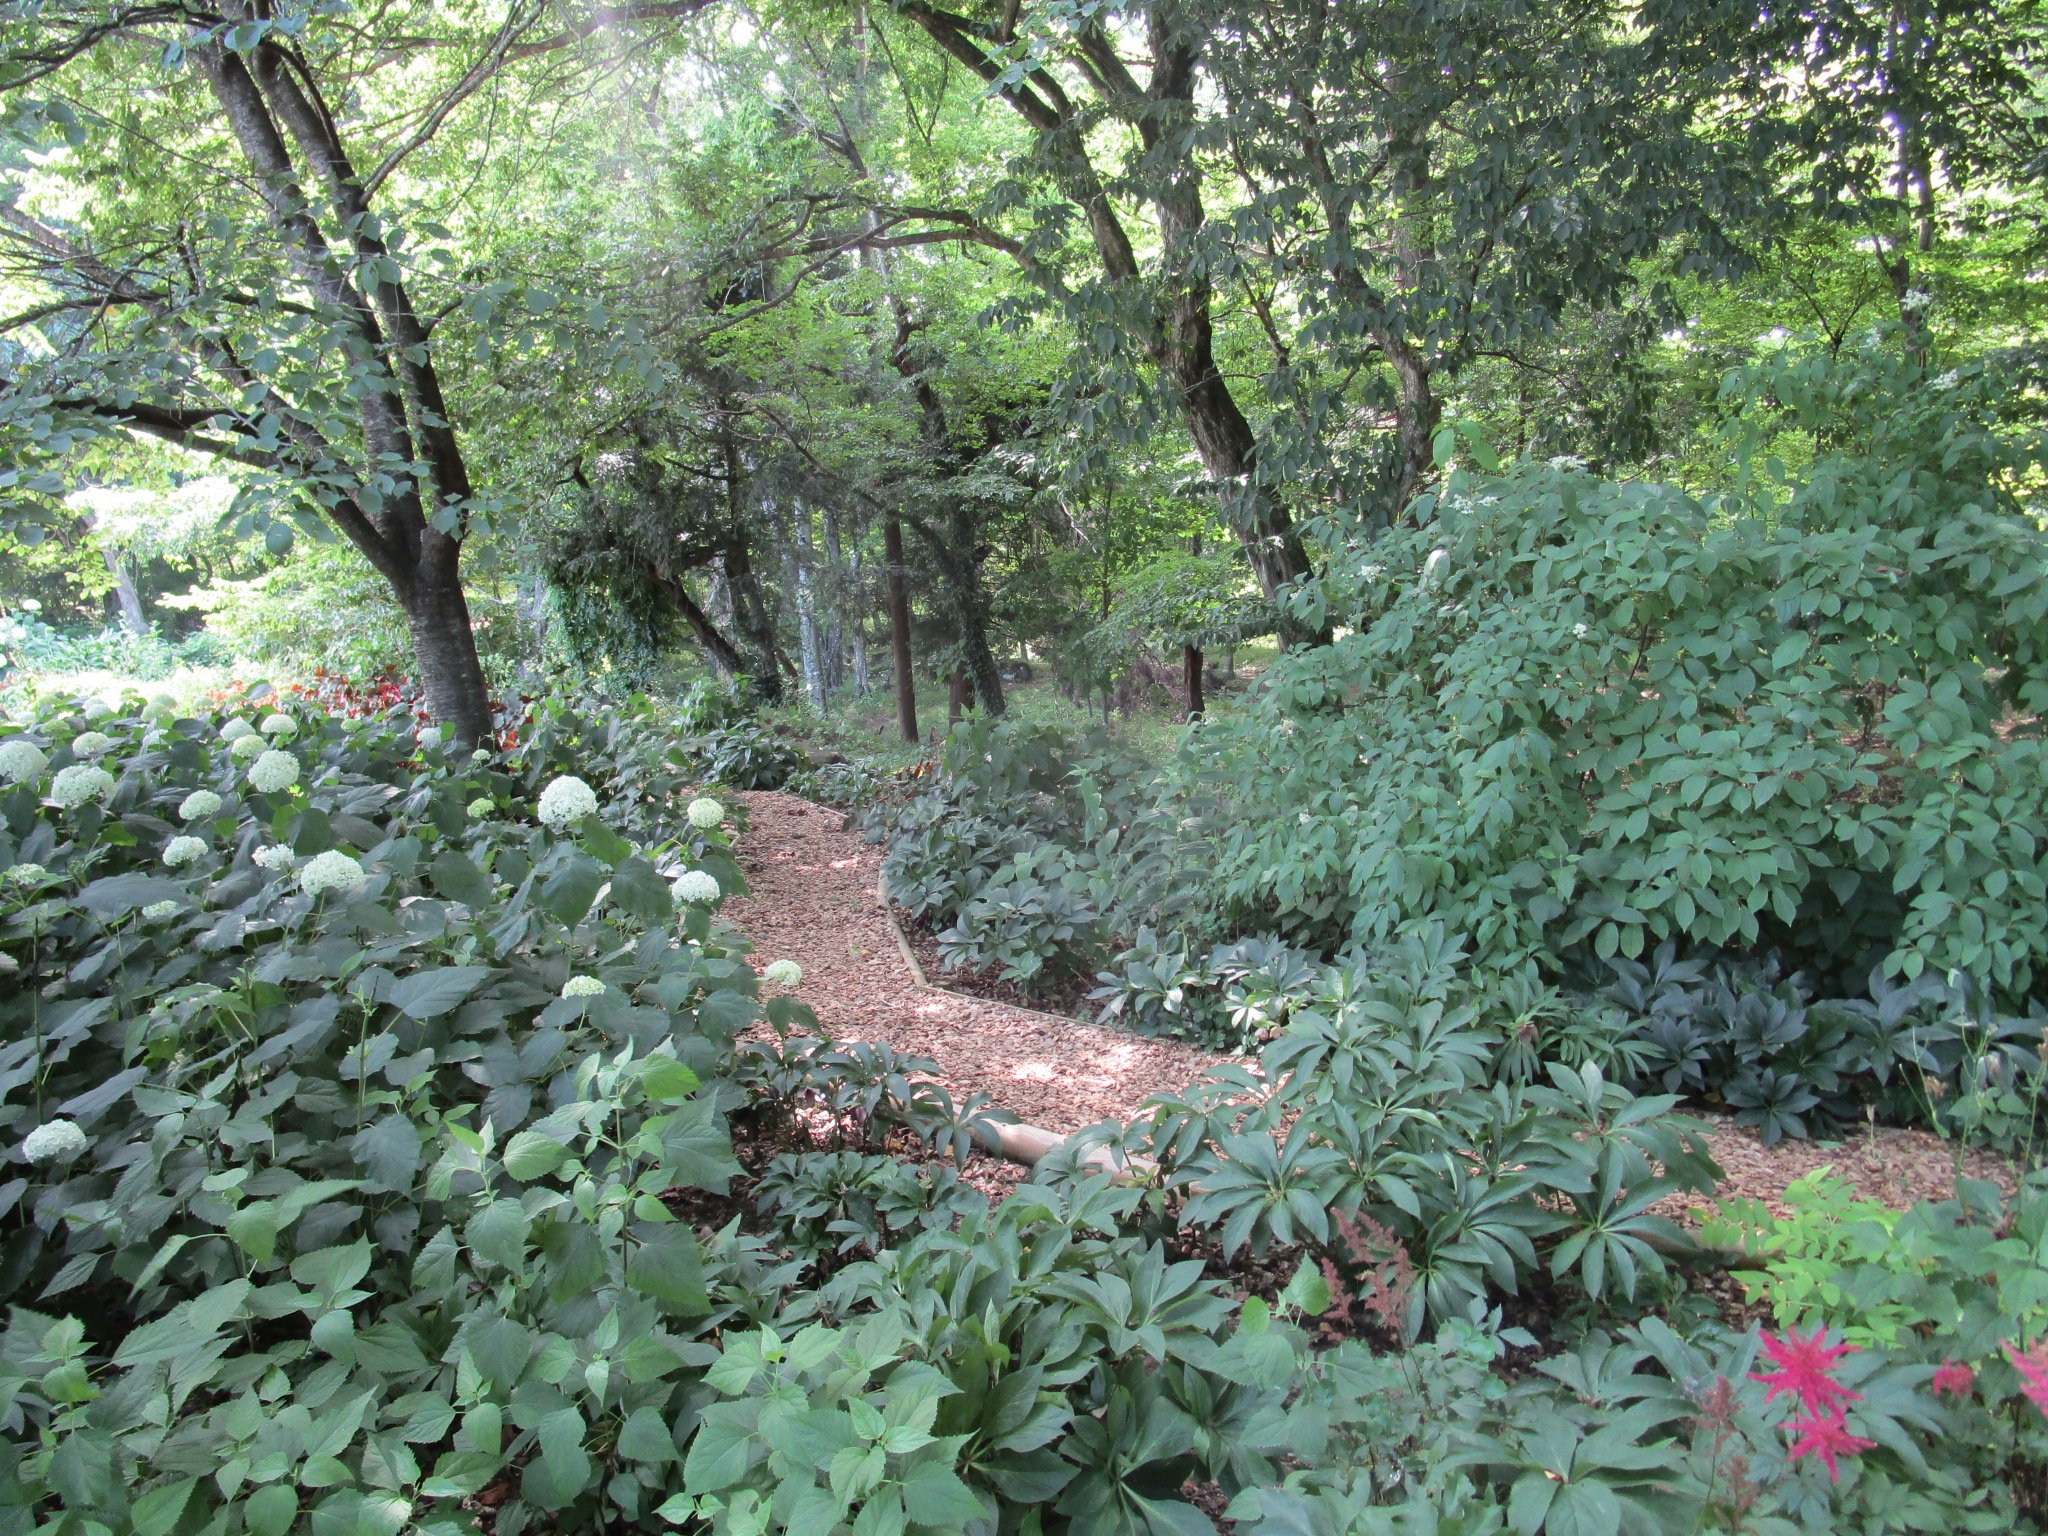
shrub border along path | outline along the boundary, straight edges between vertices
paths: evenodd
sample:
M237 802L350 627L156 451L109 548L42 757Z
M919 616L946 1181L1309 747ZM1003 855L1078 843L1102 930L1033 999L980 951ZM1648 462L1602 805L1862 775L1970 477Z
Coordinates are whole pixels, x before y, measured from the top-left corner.
M723 914L753 941L756 964L794 958L806 973L797 991L833 1038L872 1041L931 1058L956 1096L979 1090L1024 1122L1005 1137L1004 1155L1030 1163L1065 1135L1109 1118L1135 1118L1149 1095L1186 1086L1223 1057L1185 1043L1147 1037L957 992L930 982L879 893L881 851L847 828L841 813L788 794L756 791L730 796L746 805L751 823L736 850L752 893L727 901ZM1920 1199L1946 1199L1952 1191L1953 1147L1924 1132L1877 1127L1836 1144L1785 1142L1766 1148L1747 1130L1709 1113L1712 1153L1727 1175L1719 1191L1725 1197L1752 1197L1778 1207L1787 1184L1818 1168L1829 1167L1867 1197L1902 1209ZM2010 1170L1987 1154L1969 1153L1962 1159L1965 1174L2011 1186Z

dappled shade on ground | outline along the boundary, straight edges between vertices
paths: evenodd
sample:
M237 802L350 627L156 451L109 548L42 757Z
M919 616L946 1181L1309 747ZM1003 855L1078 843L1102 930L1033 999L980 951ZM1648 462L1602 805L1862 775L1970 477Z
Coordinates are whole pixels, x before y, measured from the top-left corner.
M747 805L752 824L737 848L752 894L727 902L724 914L750 937L758 964L789 957L805 969L798 992L833 1038L873 1041L932 1058L956 1096L979 1090L1028 1123L1067 1133L1108 1118L1131 1118L1152 1093L1185 1087L1219 1058L1185 1044L1051 1018L1031 1011L917 985L899 951L888 917L878 906L877 879L882 852L843 827L841 814L786 794L758 792L736 796Z

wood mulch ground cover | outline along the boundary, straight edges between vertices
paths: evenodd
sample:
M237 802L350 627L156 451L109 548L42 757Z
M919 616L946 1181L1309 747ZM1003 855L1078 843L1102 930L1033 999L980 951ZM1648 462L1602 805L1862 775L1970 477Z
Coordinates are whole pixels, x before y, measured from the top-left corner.
M740 793L751 822L737 849L752 891L727 902L724 915L751 939L758 964L789 957L805 970L798 992L833 1039L872 1041L931 1058L956 1097L979 1090L1026 1122L1064 1134L1107 1119L1131 1119L1151 1094L1182 1089L1223 1058L1185 1043L1157 1039L919 984L901 953L895 928L876 895L881 851L847 828L841 813L783 793ZM1954 1147L1924 1132L1876 1127L1834 1144L1783 1141L1770 1148L1728 1119L1707 1115L1711 1151L1726 1175L1720 1195L1760 1199L1780 1210L1787 1185L1824 1164L1863 1195L1898 1208L1953 1192ZM2009 1167L1982 1153L1968 1153L1961 1164L1964 1174L2012 1186ZM989 1169L973 1182L997 1189L1010 1182ZM1674 1213L1703 1201L1674 1200Z

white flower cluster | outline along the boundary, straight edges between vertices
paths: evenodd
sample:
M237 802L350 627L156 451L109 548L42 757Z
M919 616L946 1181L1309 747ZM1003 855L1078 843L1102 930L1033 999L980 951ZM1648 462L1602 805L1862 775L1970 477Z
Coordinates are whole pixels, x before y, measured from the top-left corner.
M96 758L112 750L115 745L114 739L105 733L94 730L81 733L71 741L71 747L74 754L81 758Z
M175 718L178 710L177 700L169 693L159 693L150 697L143 712L145 719L160 722Z
M1584 471L1588 467L1586 461L1579 456L1568 454L1559 454L1550 458L1548 462L1550 469L1564 471Z
M691 800L686 809L686 815L691 825L701 830L708 830L719 826L724 819L725 809L719 801L705 796Z
M299 875L300 888L308 895L316 897L328 891L337 891L347 894L361 887L367 878L362 866L352 857L336 849L317 854L306 862Z
M595 793L587 783L575 776L563 775L555 778L544 787L537 804L537 817L543 824L556 831L562 831L597 811L598 803Z
M292 849L282 844L270 844L256 849L251 855L252 861L259 867L272 872L290 870L296 862L296 856Z
M475 819L486 819L493 815L496 809L495 802L488 797L478 797L470 802L467 807L468 815Z
M45 754L33 743L24 739L16 738L0 744L0 782L21 783L38 779L46 768L48 760Z
M1448 577L1451 563L1448 551L1441 546L1432 550L1427 557L1422 574L1422 578L1424 586L1432 586Z
M1590 634L1589 626L1583 622L1574 623L1573 632L1574 638L1585 639Z
M1961 376L1958 370L1949 370L1935 377L1931 382L1931 387L1938 391L1949 391L1954 389L1960 381Z
M220 739L231 742L250 735L255 731L249 721L241 717L232 717L223 723L218 732Z
M473 750L470 757L471 765L481 765L491 760L492 754L488 748L478 747Z
M289 739L297 734L299 729L297 721L289 715L279 712L267 716L261 723L260 729L265 735Z
M204 789L196 789L180 803L179 812L180 818L189 821L209 818L219 813L223 806L223 800L217 793Z
M300 769L297 759L289 752L277 749L264 750L248 768L248 780L254 788L265 793L278 793L292 786L298 781Z
M179 868L197 861L207 853L207 843L201 838L190 835L180 835L170 839L163 848L162 861L167 867Z
M44 865L30 861L25 861L8 868L5 877L9 884L27 885L44 877L48 873Z
M780 959L767 964L762 973L762 979L788 989L793 989L800 984L803 974L801 967L797 962L787 959Z
M59 771L53 781L49 797L63 809L75 809L89 802L104 801L115 789L116 781L106 770L88 764L74 764Z
M140 914L143 919L152 923L165 921L179 912L179 902L169 899L145 905Z
M268 748L268 744L263 736L251 730L233 739L230 743L230 754L238 760L250 760L264 753Z
M422 750L430 750L440 747L443 741L443 732L439 726L430 725L419 729L415 734L415 741Z
M21 1150L28 1162L38 1165L54 1162L69 1163L88 1148L87 1138L75 1123L67 1119L54 1119L33 1128L23 1140Z
M581 975L569 977L562 988L561 995L565 998L577 998L603 995L607 990L606 984L599 978Z
M96 697L88 697L80 701L80 710L87 721L98 721L109 717L113 712L111 706L103 699Z
M676 878L672 886L672 893L676 901L683 904L708 903L717 900L720 894L720 887L715 877L703 870L690 870L683 873Z

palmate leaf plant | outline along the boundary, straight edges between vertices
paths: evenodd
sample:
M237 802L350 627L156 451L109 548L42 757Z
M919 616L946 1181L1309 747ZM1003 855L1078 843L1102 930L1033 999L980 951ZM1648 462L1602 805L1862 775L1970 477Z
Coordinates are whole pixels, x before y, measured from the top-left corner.
M14 1528L167 1532L222 1521L244 1530L467 1528L457 1501L497 1485L500 1531L575 1509L639 1517L673 1479L697 1337L775 1288L770 1254L732 1229L705 1237L675 1219L662 1196L680 1188L722 1189L736 1169L716 1088L736 1035L758 1016L751 969L698 905L677 917L654 862L678 857L622 838L599 812L561 831L533 824L533 781L557 763L450 759L387 722L347 726L307 714L272 744L299 765L289 785L229 752L218 721L159 711L94 720L109 781L100 798L65 805L55 779L86 744L83 717L58 707L21 723L49 765L0 794L0 943L10 983L0 994L0 1080L13 1167L0 1193L0 1271L10 1308L0 1355L7 1429L0 1502ZM169 868L161 856L173 833L200 838L201 855ZM61 1126L75 1127L56 1156L30 1161L29 1151Z

